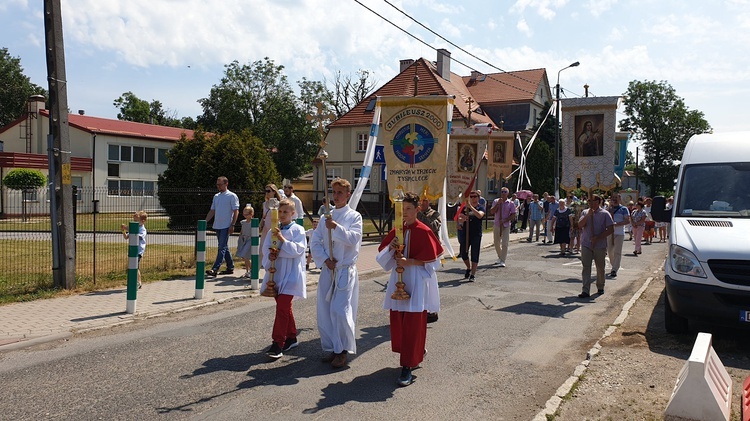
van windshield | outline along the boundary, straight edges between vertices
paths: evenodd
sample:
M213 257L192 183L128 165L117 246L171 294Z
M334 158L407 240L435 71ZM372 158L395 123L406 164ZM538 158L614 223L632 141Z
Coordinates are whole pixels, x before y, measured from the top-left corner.
M704 164L688 165L684 168L674 216L679 217L694 216L717 217L750 217L750 163L717 163L713 164Z

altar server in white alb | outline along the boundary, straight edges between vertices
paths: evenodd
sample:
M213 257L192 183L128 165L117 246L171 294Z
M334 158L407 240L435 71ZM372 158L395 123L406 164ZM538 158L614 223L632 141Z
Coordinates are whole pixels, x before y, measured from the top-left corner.
M440 257L443 253L442 245L431 229L417 219L419 198L415 193L407 192L403 201L404 247L402 257L397 258L395 252L400 246L395 226L381 242L376 260L384 270L391 272L383 305L385 310L390 310L390 330L392 351L400 354L400 364L402 368L397 384L401 386L409 386L413 381L412 370L420 365L426 353L427 313L438 312L440 304L436 271L440 266ZM404 290L410 297L404 300L392 298L399 277L397 267L403 267L402 279L404 284Z
M359 293L358 274L356 266L362 239L362 218L360 213L350 208L347 203L351 194L351 185L346 179L336 178L331 183L334 207L331 213L331 218L322 217L310 240L310 250L316 266L322 268L319 279L317 301L317 320L321 341L321 345L325 355L322 361L329 363L336 369L346 366L349 353L356 353L355 335ZM331 254L329 238L333 239L333 251Z

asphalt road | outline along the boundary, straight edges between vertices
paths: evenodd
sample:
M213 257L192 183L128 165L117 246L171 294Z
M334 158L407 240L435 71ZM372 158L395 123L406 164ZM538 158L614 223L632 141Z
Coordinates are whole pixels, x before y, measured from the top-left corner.
M494 266L494 250L484 249L476 283L463 280L463 263L449 261L439 274L442 306L439 322L429 325L427 341L428 355L421 368L414 371L416 382L407 388L397 387L398 356L390 351L388 313L381 307L386 276L380 273L361 278L358 352L346 369L335 371L319 361L321 354L315 322L315 290L310 290L308 299L293 303L301 344L278 361L270 362L262 352L269 346L274 313L274 300L267 298L250 299L135 323L128 326L74 336L71 340L0 354L0 381L3 391L0 406L0 419L27 420L50 419L129 419L200 419L223 420L268 419L282 416L288 419L415 419L444 420L482 417L497 420L531 420L586 356L587 351L615 319L623 305L663 261L666 244L645 245L642 256L625 256L617 280L607 280L606 293L589 300L579 300L581 267L577 256L557 257L557 247L523 243L512 243L506 269Z

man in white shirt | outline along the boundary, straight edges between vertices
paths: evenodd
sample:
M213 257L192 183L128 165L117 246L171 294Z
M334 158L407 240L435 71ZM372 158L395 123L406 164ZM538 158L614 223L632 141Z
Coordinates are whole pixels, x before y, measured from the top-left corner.
M625 230L625 226L630 224L630 214L627 208L620 203L621 198L620 194L616 193L611 196L609 204L608 210L614 221L614 230L607 240L607 251L611 266L611 271L609 276L613 278L617 276L617 271L619 270L622 256L622 249L624 241Z
M217 179L216 185L219 192L214 196L210 210L205 218L207 222L214 218L212 227L216 232L218 243L218 250L216 259L211 269L206 271L207 276L215 276L218 274L232 274L234 269L234 264L231 253L228 246L228 238L233 233L235 224L239 214L239 200L236 194L228 190L228 181L227 177L222 176ZM226 270L218 272L222 262L226 262Z
M304 218L306 214L305 214L302 202L298 196L294 193L294 189L293 184L289 183L283 186L283 190L286 197L293 201L296 209L296 218Z
M351 194L351 184L346 180L337 177L331 183L335 208L331 212L331 218L322 216L318 225L311 237L310 250L317 267L322 268L318 283L317 306L317 322L323 350L327 355L323 358L323 362L329 362L333 368L343 368L347 362L347 355L356 353L356 343L355 339L359 289L358 280L358 272L356 266L362 239L362 218L360 213L350 208L347 203ZM333 250L330 249L329 237L333 239Z

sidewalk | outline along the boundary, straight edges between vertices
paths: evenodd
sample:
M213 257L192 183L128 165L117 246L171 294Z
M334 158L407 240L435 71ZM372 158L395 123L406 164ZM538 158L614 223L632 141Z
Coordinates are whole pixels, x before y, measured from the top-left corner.
M205 279L204 299L195 299L195 277L145 283L137 295L135 314L126 314L126 289L122 288L90 292L79 295L11 304L0 307L0 318L3 322L0 328L0 351L14 350L41 343L68 337L75 333L115 326L139 320L225 302L231 300L255 297L259 295L258 290L251 290L249 279L241 278L242 270L237 270L234 275L226 275ZM382 270L375 260L379 243L366 241L362 245L357 265L360 275ZM320 270L310 270L307 274L308 285L317 285ZM492 234L483 234L483 248L492 245ZM511 234L511 242L516 242L527 233ZM454 253L458 252L457 238L451 238ZM261 281L264 274L262 269L260 275Z

